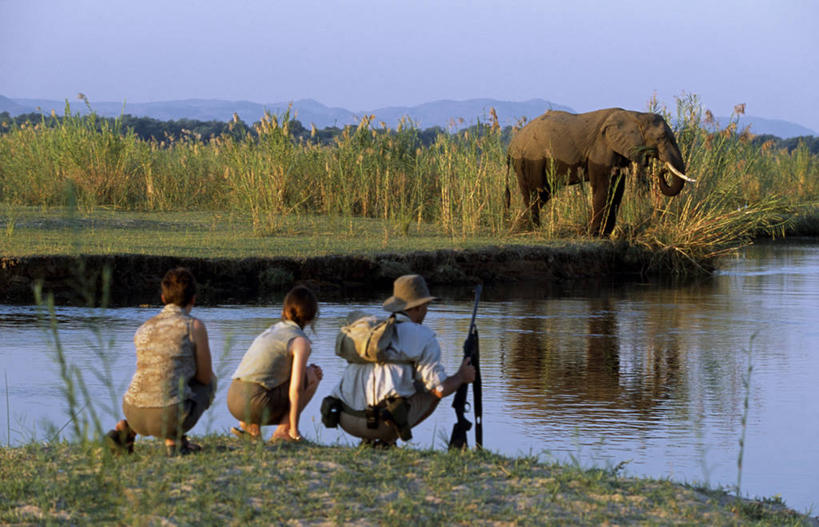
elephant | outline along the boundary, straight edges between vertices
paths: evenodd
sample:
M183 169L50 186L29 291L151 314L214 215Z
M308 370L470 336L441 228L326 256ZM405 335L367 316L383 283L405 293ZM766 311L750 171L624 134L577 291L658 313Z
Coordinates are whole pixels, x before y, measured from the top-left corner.
M590 230L593 235L606 237L610 235L615 225L617 211L625 188L625 180L620 171L636 161L640 167L646 167L652 158L659 159L663 166L658 173L660 191L667 196L674 196L680 193L686 181L695 181L684 174L685 165L674 135L662 116L655 113L644 113L616 108L610 108L584 113L574 114L562 111L549 111L528 123L513 136L507 151L507 174L506 203L509 204L508 174L510 163L514 168L525 208L523 220L527 221L530 214L533 225L540 225L540 207L552 197L555 184L565 185L589 181L592 191L592 215ZM668 172L672 174L671 184L665 180Z

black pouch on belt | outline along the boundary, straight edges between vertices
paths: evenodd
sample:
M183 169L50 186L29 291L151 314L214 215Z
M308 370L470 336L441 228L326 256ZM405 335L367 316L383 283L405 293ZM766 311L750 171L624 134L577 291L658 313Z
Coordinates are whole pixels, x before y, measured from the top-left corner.
M380 407L375 405L369 405L365 410L366 425L368 429L378 429L378 419L380 411Z
M320 409L321 416L321 420L325 427L330 428L337 428L340 418L340 414L342 407L341 401L337 398L331 396L327 396L322 401Z
M407 441L411 439L412 435L408 420L409 405L404 397L398 397L389 399L383 403L383 408L381 411L381 417L383 421L395 429L400 439Z

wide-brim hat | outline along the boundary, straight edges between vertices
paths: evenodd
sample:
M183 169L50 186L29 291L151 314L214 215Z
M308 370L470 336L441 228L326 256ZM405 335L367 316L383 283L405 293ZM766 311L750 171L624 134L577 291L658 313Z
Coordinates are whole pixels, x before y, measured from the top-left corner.
M431 296L426 283L423 277L416 274L400 276L394 282L394 286L393 295L383 303L383 307L386 311L393 312L398 312L413 308L439 299L437 297Z

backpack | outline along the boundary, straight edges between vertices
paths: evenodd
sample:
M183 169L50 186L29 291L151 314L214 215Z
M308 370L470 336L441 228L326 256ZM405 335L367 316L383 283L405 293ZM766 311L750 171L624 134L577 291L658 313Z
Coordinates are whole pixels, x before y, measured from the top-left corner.
M388 349L393 338L396 334L396 319L394 313L386 319L379 319L375 316L360 316L352 322L341 328L337 336L335 346L335 354L343 358L349 363L357 363L390 362L390 355Z

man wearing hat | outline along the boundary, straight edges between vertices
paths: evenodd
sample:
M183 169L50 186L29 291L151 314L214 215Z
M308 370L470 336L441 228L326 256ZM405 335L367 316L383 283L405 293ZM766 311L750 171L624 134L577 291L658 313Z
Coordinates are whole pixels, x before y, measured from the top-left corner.
M385 310L395 315L395 334L390 342L391 354L395 361L376 363L349 363L339 384L331 394L342 402L339 425L347 432L369 443L391 445L399 438L407 440L412 436L409 430L431 414L442 398L454 392L461 384L474 382L475 369L466 358L454 375L447 376L441 360L441 350L434 332L423 324L430 302L439 299L431 296L423 277L416 274L402 276L395 280L393 295L382 304Z

